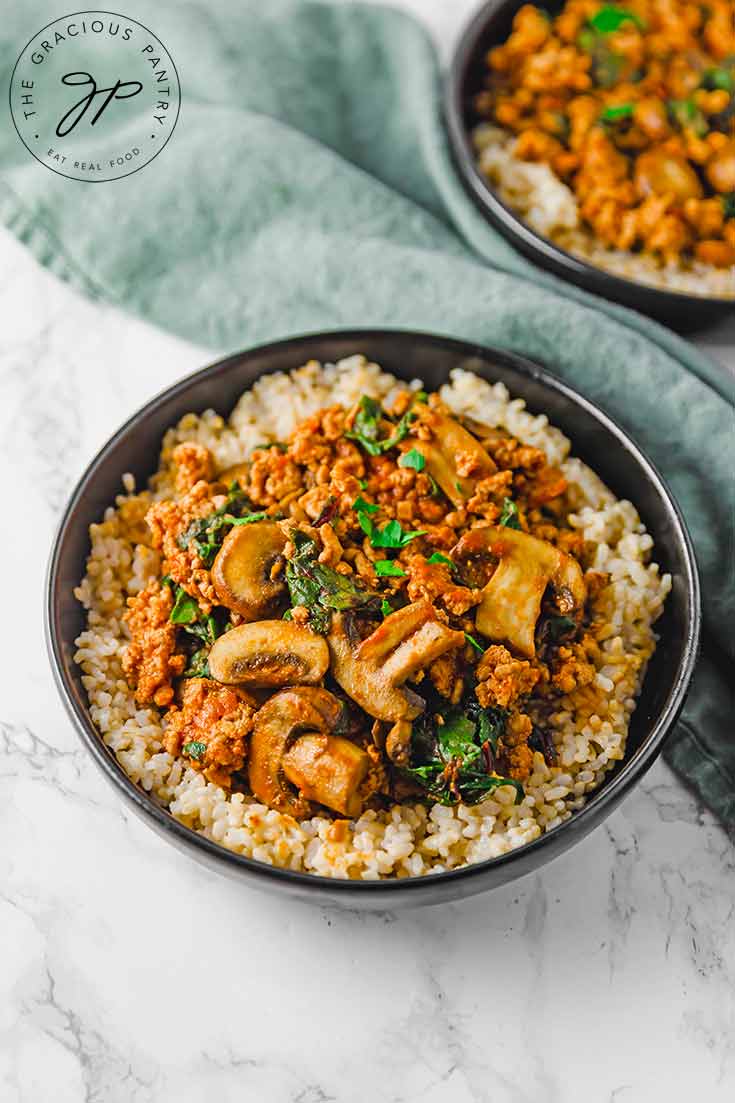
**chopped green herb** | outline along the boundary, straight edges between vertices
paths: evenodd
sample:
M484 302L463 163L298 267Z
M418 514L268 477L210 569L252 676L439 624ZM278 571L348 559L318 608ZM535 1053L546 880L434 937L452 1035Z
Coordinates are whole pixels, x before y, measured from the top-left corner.
M726 219L735 218L735 192L731 192L720 196L723 206L724 212L724 216Z
M254 447L253 451L275 449L285 453L288 449L288 445L286 443L279 441L273 441L271 442L266 442L258 444Z
M283 614L282 619L288 621L293 621L293 613L292 609L287 609Z
M296 531L292 537L296 548L296 555L288 561L286 568L286 579L293 607L300 604L308 609L310 626L317 632L324 633L328 631L331 620L331 611L373 607L377 609L377 595L365 589L350 577L341 574L326 565L318 563L318 549L316 543L303 533Z
M261 511L244 516L239 518L229 517L226 518L233 527L238 526L247 525L252 523L261 521L267 517L267 513L265 511Z
M385 618L392 614L393 609L390 603L387 599L383 598L381 602L381 612Z
M206 750L207 746L204 742L198 741L191 741L183 745L183 752L196 760L201 760Z
M603 121L615 121L626 118L632 117L634 110L634 105L629 103L617 105L610 105L604 109L600 116Z
M455 565L450 558L438 552L434 552L427 558L427 563L432 565L439 564L448 566L452 569L455 569Z
M382 450L378 440L379 420L382 416L382 408L379 402L369 396L363 395L360 400L359 407L354 419L352 430L345 433L346 437L357 440L370 455L379 455Z
M464 634L467 641L480 653L484 653L485 649L470 633L466 632Z
M405 546L412 540L425 534L426 530L403 531L398 521L392 520L387 523L382 530L374 530L370 538L373 547L390 548L401 548Z
M499 520L499 525L515 529L520 530L519 512L515 503L509 498L505 496L503 503Z
M393 433L387 438L380 440L378 436L380 419L386 417L379 402L364 394L360 400L359 408L355 416L352 429L345 432L347 438L356 440L368 454L376 456L396 446L408 433L409 427L416 415L409 410L405 413L396 425Z
M617 31L626 22L632 22L640 29L645 29L645 23L632 11L611 5L605 5L593 16L587 22L597 31L602 34L608 34Z
M705 71L700 85L707 90L724 90L732 94L735 90L735 74L725 68L715 68Z
M620 77L623 65L623 59L611 50L603 34L590 27L586 27L578 35L577 44L580 49L590 54L591 58L591 70L596 83L602 87L609 88L616 84Z
M423 390L418 391L414 392L413 397L414 401L424 404L428 403L428 396L427 392Z
M357 511L359 524L373 546L377 548L402 548L413 539L425 534L426 530L419 530L404 532L399 522L391 519L381 530L376 526L368 515L369 512L375 512L378 507L369 508L368 504L359 499L352 507Z
M430 492L431 496L438 496L440 492L438 485L432 476L427 472L427 476L429 480L431 489Z
M406 577L405 573L402 569L399 564L389 560L377 560L373 564L377 577Z
M462 486L460 482L456 480L454 484L457 491L458 491L460 495L464 496L464 491Z
M405 468L410 468L420 472L424 469L426 461L424 455L414 448L400 456L398 462L398 466Z
M365 491L367 488L367 480L363 479L358 479L357 481L359 485L361 490Z
M700 138L707 134L709 127L704 115L693 100L681 100L669 99L666 104L671 121L681 129L691 130Z
M174 624L184 625L189 624L197 620L200 611L199 606L195 598L192 597L181 587L177 585L175 593L176 594L174 604L169 617L169 621Z
M359 513L373 514L378 512L379 507L375 504L367 502L360 496L355 501L352 508Z

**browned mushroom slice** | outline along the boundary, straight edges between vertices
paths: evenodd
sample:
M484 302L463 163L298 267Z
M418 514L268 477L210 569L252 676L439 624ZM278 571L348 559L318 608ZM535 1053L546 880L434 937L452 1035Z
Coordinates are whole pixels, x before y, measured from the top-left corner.
M329 664L329 650L324 639L309 629L292 622L281 620L272 620L240 625L225 633L216 640L209 652L208 661L211 677L224 684L235 684L252 688L270 688L288 685L313 684L319 682L326 672Z
M335 696L322 688L308 687L295 687L282 690L271 697L256 714L249 752L248 767L250 788L256 798L270 807L298 818L305 818L315 811L307 797L297 793L289 783L284 771L284 759L290 747L300 735L320 736L331 735L341 726L345 717L343 705ZM349 801L349 785L346 781L341 790L342 797ZM292 772L296 773L296 767L292 760Z
M285 592L285 580L270 577L276 564L281 557L287 540L276 522L263 521L234 527L226 537L214 561L211 572L212 582L220 602L247 621L257 621L276 611L279 600Z
M424 699L405 687L403 683L446 651L464 645L464 634L450 629L439 619L432 605L425 600L408 606L388 616L376 630L362 642L350 639L341 613L334 616L328 638L333 676L342 687L370 716L387 721L412 720L426 707Z
M426 441L413 437L406 441L404 447L416 448L424 457L426 462L426 470L453 504L459 508L473 493L478 480L493 474L497 471L496 465L477 439L453 418L425 406L416 406L415 409L420 422L431 430L432 438ZM464 475L458 474L458 468L468 473Z
M323 734L306 734L296 739L283 758L283 773L299 790L303 797L317 802L346 816L355 817L360 814L363 802L358 790L368 771L370 760L366 752L348 739L340 736Z
M580 613L586 599L586 588L580 566L574 559L547 542L506 526L491 526L472 530L464 535L453 550L452 556L458 558L488 555L498 560L498 564L485 588L476 615L477 630L490 639L505 642L529 658L535 657L535 631L544 592L550 583L557 593L557 599L568 613Z

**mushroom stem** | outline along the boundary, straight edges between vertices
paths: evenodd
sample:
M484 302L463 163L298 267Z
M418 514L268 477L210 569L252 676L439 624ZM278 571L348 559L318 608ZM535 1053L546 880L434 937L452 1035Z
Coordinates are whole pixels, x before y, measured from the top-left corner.
M358 790L368 771L370 760L366 752L349 740L340 736L321 734L304 734L293 743L283 758L283 773L299 789L301 796L324 805L346 816L357 817L362 809L362 801Z

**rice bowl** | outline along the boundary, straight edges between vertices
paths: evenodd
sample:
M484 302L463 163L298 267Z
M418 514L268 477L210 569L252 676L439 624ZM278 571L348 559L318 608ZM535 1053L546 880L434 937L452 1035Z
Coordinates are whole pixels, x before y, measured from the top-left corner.
M316 815L301 821L259 804L242 792L229 794L163 748L164 735L158 710L139 707L122 673L122 656L129 642L122 618L127 598L141 591L150 575L150 558L135 538L141 510L131 478L126 480L125 493L92 530L92 554L78 596L88 610L88 626L78 640L77 654L95 725L129 777L186 826L233 852L282 868L353 880L408 877L450 870L505 854L535 839L574 814L612 766L624 757L627 728L645 669L656 642L652 625L661 611L671 581L649 562L652 542L630 503L618 502L588 467L570 455L569 441L542 416L534 417L498 383L492 385L468 372L455 372L440 396L453 412L505 429L529 446L542 447L567 477L575 527L595 548L595 566L612 577L600 603L600 662L593 689L586 687L581 699L562 698L552 720L559 764L551 767L537 754L521 803L515 805L512 794L498 789L491 799L473 805L397 804L388 809L369 810L352 822ZM298 421L328 404L354 405L364 393L387 399L397 381L359 356L331 365L308 364L290 375L266 376L243 396L227 423L215 413L187 416L163 439L163 465L176 445L192 441L208 447L220 469L242 461L265 436L283 440ZM166 492L160 477L149 498Z

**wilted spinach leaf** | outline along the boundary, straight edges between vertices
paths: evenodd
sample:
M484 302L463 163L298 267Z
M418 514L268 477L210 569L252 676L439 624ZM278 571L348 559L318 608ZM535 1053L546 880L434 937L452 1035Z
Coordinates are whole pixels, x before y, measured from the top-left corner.
M300 605L309 609L309 623L314 630L323 634L328 631L331 619L331 611L373 607L377 612L380 598L348 576L342 575L328 566L318 562L318 549L316 543L304 533L297 531L291 536L296 548L296 555L287 562L286 575L292 606Z
M509 784L516 789L516 804L523 798L524 790L520 782L494 773L494 756L500 737L504 731L507 714L503 709L484 709L474 698L462 708L453 708L440 715L441 722L426 712L415 722L413 727L410 765L403 771L422 787L431 798L448 805L459 802L476 803L496 788Z

